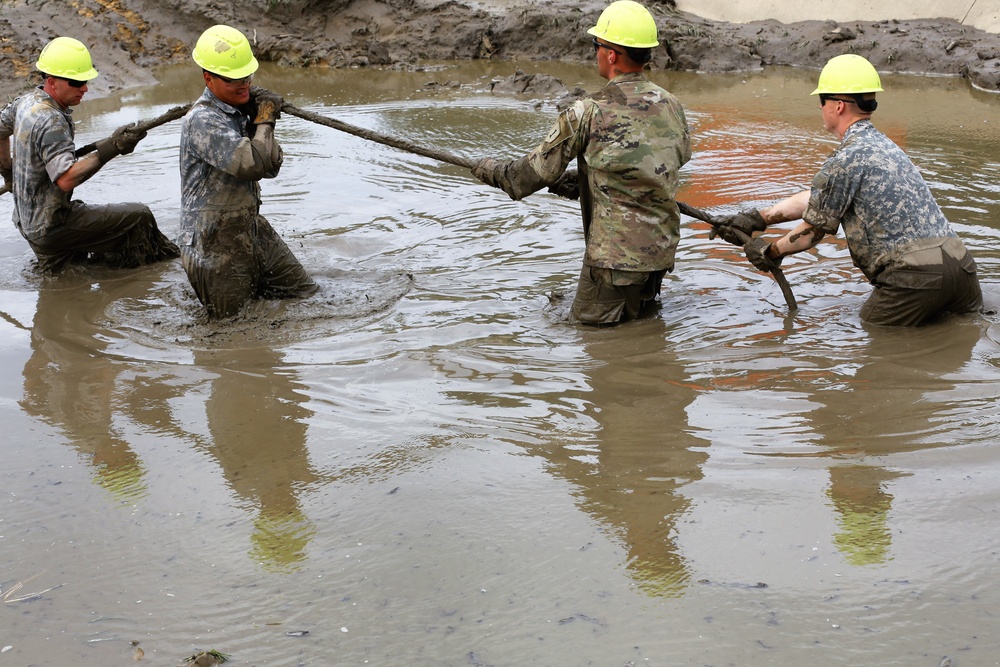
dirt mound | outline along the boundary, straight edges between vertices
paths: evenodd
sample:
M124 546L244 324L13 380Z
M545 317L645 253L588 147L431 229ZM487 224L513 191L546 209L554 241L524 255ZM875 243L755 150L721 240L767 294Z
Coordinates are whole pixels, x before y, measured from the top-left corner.
M43 44L56 35L75 36L90 47L101 75L90 88L95 94L154 81L151 71L157 65L186 61L199 34L212 24L224 23L237 27L251 38L258 58L292 67L414 67L427 60L528 58L591 62L593 55L586 29L592 26L605 3L592 0L548 0L543 3L512 0L445 1L427 0L72 0L0 0L0 93L9 96L29 86L34 62ZM867 56L880 71L944 74L967 77L978 88L1000 91L1000 36L944 19L839 23L818 21L784 24L770 20L738 25L713 21L677 11L669 0L650 0L646 3L656 17L664 46L656 50L653 68L710 71L752 70L775 64L819 68L831 56L850 51Z

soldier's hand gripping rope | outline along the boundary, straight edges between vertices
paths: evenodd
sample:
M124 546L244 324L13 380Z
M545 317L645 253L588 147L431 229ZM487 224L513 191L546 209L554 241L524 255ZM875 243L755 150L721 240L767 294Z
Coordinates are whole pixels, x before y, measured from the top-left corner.
M734 245L742 245L748 258L759 270L771 273L781 290L790 314L797 310L797 304L788 282L778 264L766 257L766 249L768 244L761 239L752 239L752 232L764 230L763 220L757 212L743 212L724 218L714 216L700 209L678 201L678 206L681 212L690 217L707 222L714 227L710 235L713 239L716 234ZM757 256L762 256L766 263L756 261Z

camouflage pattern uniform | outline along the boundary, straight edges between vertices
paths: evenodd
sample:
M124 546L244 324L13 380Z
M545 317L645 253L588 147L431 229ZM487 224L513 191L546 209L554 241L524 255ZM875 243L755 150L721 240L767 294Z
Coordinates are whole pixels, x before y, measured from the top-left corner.
M913 326L922 324L945 312L966 313L982 308L982 296L973 258L951 227L919 172L904 152L867 120L860 120L849 127L839 148L829 157L813 180L809 203L803 217L806 222L827 234L835 234L842 224L854 263L875 287L861 312L862 321L875 324Z
M72 109L63 109L43 88L39 87L13 101L0 112L0 137L12 137L14 224L33 250L42 271L55 271L72 262L96 262L119 268L127 268L178 256L178 248L160 232L150 209L139 202L98 206L72 200L72 192L64 192L55 182L76 163Z
M657 297L664 274L673 269L676 249L680 238L680 214L674 198L678 185L678 171L691 157L690 137L683 108L676 98L638 73L625 73L614 78L592 98L578 101L561 113L545 140L524 158L495 164L487 179L516 201L560 179L572 158L577 158L581 205L586 244L584 263L573 307L573 315L583 323L604 324L637 317L643 305Z
M253 125L243 111L221 101L207 89L184 118L181 131L180 164L182 187L181 234L180 240L182 263L196 294L212 318L233 316L252 298L292 298L309 296L317 292L317 286L265 218L259 214L261 201L259 179L276 177L283 161L283 153L273 135L274 129L271 124Z

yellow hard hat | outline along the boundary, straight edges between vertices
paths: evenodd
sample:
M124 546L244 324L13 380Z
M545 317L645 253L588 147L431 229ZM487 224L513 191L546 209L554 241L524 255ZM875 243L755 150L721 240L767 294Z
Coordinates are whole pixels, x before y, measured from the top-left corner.
M36 69L50 76L81 81L88 81L97 77L99 73L93 66L91 56L87 48L82 42L70 37L57 37L49 42L42 50L35 65Z
M817 88L810 94L854 94L882 92L880 77L872 64L865 57L855 54L843 54L830 59L821 71Z
M233 79L241 79L254 73L260 65L252 52L249 41L239 30L225 25L216 25L205 30L199 38L192 55L195 62L205 70L218 75Z
M652 48L659 45L655 21L649 11L642 5L632 0L618 0L608 6L601 14L595 26L586 32L613 44L635 48Z

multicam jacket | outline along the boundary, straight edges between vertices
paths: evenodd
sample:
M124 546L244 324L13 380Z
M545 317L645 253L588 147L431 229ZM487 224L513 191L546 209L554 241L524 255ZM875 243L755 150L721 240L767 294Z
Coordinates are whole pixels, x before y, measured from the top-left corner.
M25 238L33 242L44 237L53 224L57 224L57 213L69 208L71 193L65 192L54 182L76 162L74 141L75 132L70 109L63 109L43 88L39 87L13 100L0 113L0 137L12 137L11 148L13 163L13 192L14 200L13 221Z
M180 153L181 189L181 245L198 245L199 238L212 235L220 221L239 219L254 220L261 204L259 179L276 177L283 161L283 152L273 137L273 126L259 125L253 139L249 137L248 118L242 111L220 100L207 88L182 121Z
M578 161L582 215L587 237L585 264L596 267L639 272L671 270L680 236L680 214L674 199L678 185L679 169L691 159L690 135L682 105L671 93L647 80L641 72L618 75L593 97L578 101L561 113L545 140L528 155L498 170L498 184L515 200L556 182L574 157Z
M959 245L957 237L916 167L901 149L867 120L860 120L848 128L838 149L829 157L813 180L809 203L803 216L804 220L825 233L835 234L839 226L843 225L845 236L855 265L871 280L888 267L901 262L904 256L926 248L941 246L947 242L946 249Z

